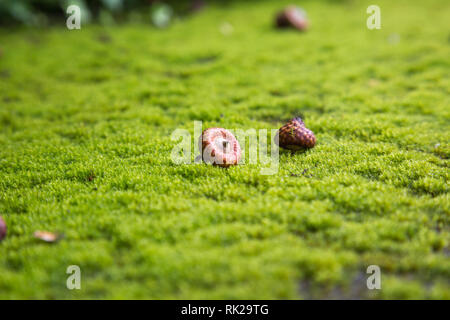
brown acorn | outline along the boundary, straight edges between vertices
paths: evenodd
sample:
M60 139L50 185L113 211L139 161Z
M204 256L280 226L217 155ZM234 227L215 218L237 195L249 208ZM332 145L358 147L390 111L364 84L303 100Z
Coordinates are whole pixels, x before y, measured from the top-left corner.
M0 215L0 241L4 239L6 237L7 231L7 227L5 222Z
M295 6L288 6L277 14L275 22L277 27L280 28L292 27L302 31L306 30L308 27L308 21L306 17L306 12L302 9Z
M296 117L291 120L279 129L278 133L279 137L279 146L286 149L291 150L297 150L306 149L314 147L316 142L316 138L313 132L305 127L304 123L300 117Z

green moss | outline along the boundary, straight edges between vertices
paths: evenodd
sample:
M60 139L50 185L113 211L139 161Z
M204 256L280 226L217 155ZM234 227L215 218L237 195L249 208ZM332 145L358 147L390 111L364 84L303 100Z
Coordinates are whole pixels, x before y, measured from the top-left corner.
M313 25L307 33L274 30L271 25L273 13L281 6L278 2L238 3L225 7L212 6L162 31L140 24L110 27L84 26L81 31L68 31L61 26L43 30L0 30L0 213L8 223L9 235L0 245L0 298L289 298L449 298L449 143L450 139L449 78L448 1L381 1L382 30L367 31L365 10L371 2L303 2ZM293 116L302 116L319 141L314 149L304 153L281 152L279 172L272 176L260 176L260 165L243 165L225 170L205 165L175 165L169 157L175 142L169 138L175 128L193 129L193 120L204 120L204 127L217 126L233 129L277 128ZM366 290L366 267L375 263L382 269L382 291ZM82 291L66 290L66 267L75 264L82 268ZM43 244L32 238L34 230L62 231L66 238L55 244ZM219 31L225 21L233 26L233 33L227 36Z

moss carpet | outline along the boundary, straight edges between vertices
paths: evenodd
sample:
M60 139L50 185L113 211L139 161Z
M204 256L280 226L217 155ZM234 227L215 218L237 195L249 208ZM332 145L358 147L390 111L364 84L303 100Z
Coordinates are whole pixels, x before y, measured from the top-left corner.
M450 45L449 30L450 2L444 0L414 1L380 1L382 29L366 29L366 9L373 1L305 1L299 4L307 11L312 25L307 33L272 28L273 14L283 5L279 2L234 2L228 5L211 5L199 13L176 21L169 29L159 30L141 22L110 26L84 26L78 31L68 31L64 25L38 29L0 29L0 215L8 222L8 237L0 243L0 298L63 299L99 298L176 299L217 299L400 298L450 299L449 218L449 162L450 148L449 67ZM241 165L227 170L206 165L176 165L169 158L175 142L169 137L177 127L193 131L193 120L202 120L204 127L273 129L295 116L302 116L319 141L314 149L301 153L281 152L279 172L274 175L260 175L260 165ZM379 265L382 273L382 290L366 289L367 265ZM66 289L67 266L80 265L82 290ZM37 229L64 233L64 239L49 245L32 237Z

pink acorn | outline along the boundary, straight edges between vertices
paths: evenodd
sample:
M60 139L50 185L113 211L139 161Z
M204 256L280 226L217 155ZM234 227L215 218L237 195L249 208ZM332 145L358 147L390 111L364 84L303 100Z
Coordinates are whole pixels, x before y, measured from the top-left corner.
M203 161L222 167L228 167L232 165L237 165L241 158L241 149L239 143L231 132L222 128L211 128L204 130L200 138L202 154Z

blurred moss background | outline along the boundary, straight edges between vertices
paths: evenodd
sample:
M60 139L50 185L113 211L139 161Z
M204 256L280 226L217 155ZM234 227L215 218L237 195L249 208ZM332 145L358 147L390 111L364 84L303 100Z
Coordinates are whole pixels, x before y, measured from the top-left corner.
M150 15L156 10L164 6L169 7L179 15L183 15L196 10L205 5L207 1L197 0L170 0L166 1L150 0L2 0L0 3L0 24L7 25L20 24L34 26L43 26L58 23L64 20L66 8L70 5L78 5L82 11L83 17L85 23L92 22L103 23L135 21L136 19L149 20ZM227 1L210 1L208 2L225 3Z

